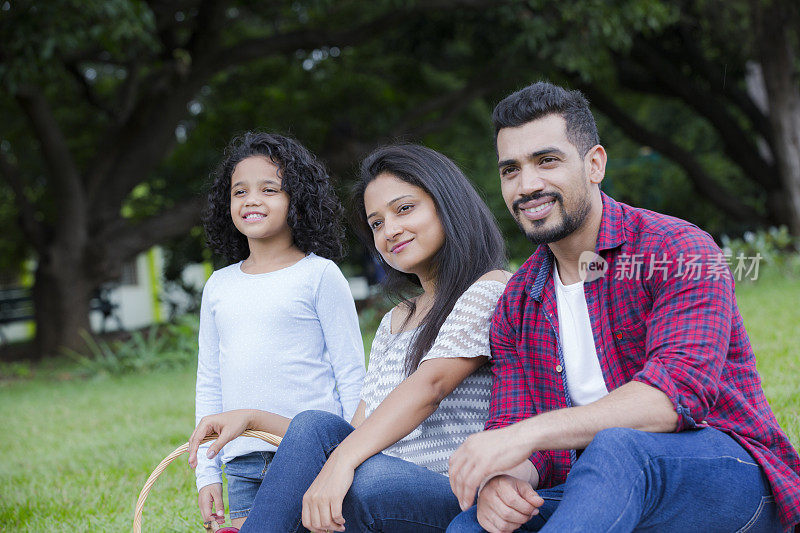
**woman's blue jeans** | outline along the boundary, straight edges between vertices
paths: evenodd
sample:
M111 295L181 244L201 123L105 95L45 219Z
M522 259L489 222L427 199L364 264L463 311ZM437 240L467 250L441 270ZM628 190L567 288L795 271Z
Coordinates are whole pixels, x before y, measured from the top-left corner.
M343 502L342 508L347 531L414 532L444 532L450 522L460 511L458 502L451 490L448 477L398 458L380 454L371 457L355 470L353 483ZM269 467L241 533L256 532L288 533L307 530L301 524L302 498L332 452L355 429L340 417L323 411L305 411L294 417Z
M621 428L600 431L575 463L564 485L537 491L545 500L539 514L517 531L567 532L623 532L638 531L665 532L779 532L783 530L770 488L760 468L746 451L728 435L711 428L666 434L650 433ZM477 521L475 506L455 518L447 533L484 532Z

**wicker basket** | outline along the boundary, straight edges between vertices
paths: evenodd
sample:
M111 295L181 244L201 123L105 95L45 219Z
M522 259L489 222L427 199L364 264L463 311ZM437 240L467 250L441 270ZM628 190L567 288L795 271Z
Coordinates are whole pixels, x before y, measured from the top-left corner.
M133 533L141 533L141 525L142 513L145 501L152 487L156 480L168 465L174 461L177 457L188 451L188 442L176 449L163 460L154 470L146 482L138 498L135 510L133 525ZM244 436L258 438L276 446L280 444L281 438L272 434L261 431L247 430L241 435ZM204 438L201 443L205 443L216 439L218 435L214 434Z

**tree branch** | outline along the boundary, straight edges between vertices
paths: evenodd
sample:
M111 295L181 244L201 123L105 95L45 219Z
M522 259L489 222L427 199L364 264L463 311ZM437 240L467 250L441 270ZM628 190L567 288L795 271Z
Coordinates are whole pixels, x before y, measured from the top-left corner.
M772 140L772 132L769 126L769 119L758 107L747 94L738 88L735 83L716 83L710 78L710 73L715 71L718 67L709 62L698 45L696 38L686 24L681 24L678 28L680 42L683 50L669 53L670 58L677 64L685 60L692 70L695 76L704 78L712 92L721 97L725 98L734 105L746 116L753 126L765 140L771 144Z
M105 252L102 257L112 260L121 262L129 259L153 246L179 236L185 235L191 228L200 224L202 211L205 205L206 198L198 196L177 206L166 209L156 215L136 223L120 219L92 238L99 248L103 248Z
M433 0L399 12L389 12L360 24L335 31L323 27L291 31L266 38L251 39L223 49L212 39L205 40L203 46L197 48L188 68L176 61L166 64L163 71L153 75L155 82L141 84L148 89L141 95L128 121L117 130L109 132L108 138L114 138L107 146L131 147L125 151L97 150L103 155L92 167L92 174L89 181L91 204L102 225L115 217L120 205L133 186L152 170L174 144L174 128L186 112L186 104L206 81L216 73L248 61L276 55L292 54L298 49L311 49L325 45L346 46L366 41L397 25L402 20L432 9L464 7L475 8L498 4L487 0ZM219 8L216 2L208 1L205 8L213 11Z
M272 55L292 53L299 49L312 49L324 46L335 46L342 47L361 43L379 35L383 32L397 26L408 19L426 12L459 8L468 9L477 9L513 3L513 0L429 0L414 4L412 7L397 11L390 11L371 20L339 31L331 31L326 27L307 28L274 35L266 38L254 38L219 50L209 61L209 65L214 72L224 67L238 64Z
M86 221L88 214L80 175L65 138L54 118L47 102L39 90L33 86L21 87L16 96L17 101L27 115L40 144L51 179L50 182L56 190L57 205L60 219L68 222L58 226L56 231L62 233L63 242L71 242L76 246L82 246L85 236Z
M198 8L198 13L195 19L194 30L187 43L186 48L192 57L206 54L208 49L216 46L218 41L218 34L223 25L224 17L225 5L217 0L202 0Z
M391 130L390 137L396 137L406 135L421 137L445 127L476 99L503 85L505 81L502 77L493 75L494 71L493 65L483 69L469 80L462 88L439 96L416 108ZM430 120L414 125L431 113L444 109L441 116L435 120Z
M105 105L98 97L93 88L88 82L78 66L74 63L65 63L65 67L68 73L70 73L80 87L81 91L88 102L96 108L109 116L114 116L112 110Z
M638 39L630 52L647 71L674 95L682 100L699 114L711 122L720 135L726 155L742 169L746 176L760 184L765 190L772 190L780 186L773 166L760 157L758 149L744 133L739 125L719 101L711 97L679 71L657 50L650 43Z
M140 69L138 61L133 61L126 66L128 75L119 92L116 103L116 115L118 118L118 123L123 123L128 119L135 104L140 82Z
M44 229L41 223L37 222L35 218L35 208L26 195L24 188L24 184L17 167L10 162L2 151L0 151L0 174L9 185L14 193L20 221L20 226L24 235L32 244L37 251L42 251L44 244Z
M700 164L689 151L682 148L666 137L651 131L641 125L594 86L579 82L577 77L573 76L575 83L589 98L593 105L604 114L629 137L647 146L651 147L680 166L684 171L698 194L722 211L739 219L743 218L758 223L767 223L765 219L753 209L740 201L737 197L726 191L702 169Z

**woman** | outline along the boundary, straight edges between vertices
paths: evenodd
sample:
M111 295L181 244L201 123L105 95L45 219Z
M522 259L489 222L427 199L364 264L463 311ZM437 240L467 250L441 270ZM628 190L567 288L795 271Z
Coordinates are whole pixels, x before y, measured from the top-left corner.
M193 462L197 442L213 430L221 434L211 449L216 450L246 429L261 429L285 436L273 459L242 531L299 531L301 525L314 531L363 531L377 526L381 531L443 531L460 510L447 478L448 457L470 434L481 430L488 411L491 377L485 364L490 355L488 333L492 312L510 274L501 269L505 261L503 241L493 216L455 163L433 150L413 144L380 148L364 160L354 196L358 233L380 259L387 273L386 288L390 295L399 296L400 303L384 317L374 339L361 401L350 425L337 416L309 410L294 417L286 430L286 419L259 411L236 411L205 418L192 435L189 462Z

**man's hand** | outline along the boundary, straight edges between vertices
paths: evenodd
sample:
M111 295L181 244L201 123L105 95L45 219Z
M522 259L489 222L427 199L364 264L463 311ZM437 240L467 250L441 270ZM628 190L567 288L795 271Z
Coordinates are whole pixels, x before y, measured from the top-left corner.
M189 455L188 462L193 469L197 467L197 451L203 438L216 432L220 436L210 445L207 453L208 458L214 457L222 448L226 444L242 434L245 430L250 429L252 415L250 410L234 410L203 417L195 429L189 440L188 451Z
M511 469L527 459L533 451L525 444L520 432L520 424L514 424L504 428L476 433L467 438L451 457L449 463L449 472L451 488L459 501L461 509L465 510L472 506L477 489L484 480L495 474Z
M224 523L224 505L222 495L222 484L216 483L204 486L200 489L198 497L198 503L203 522L207 523L214 520L221 524Z
M539 496L529 483L507 475L499 475L488 481L479 494L477 508L477 518L480 525L490 533L509 533L514 531L530 520L532 516L538 514L538 508L544 504L544 500Z

